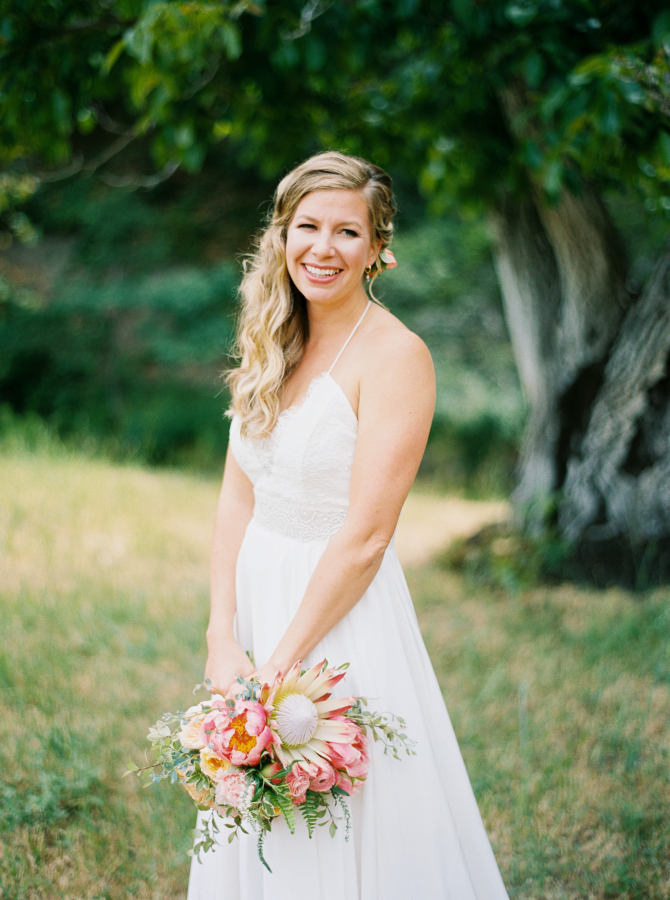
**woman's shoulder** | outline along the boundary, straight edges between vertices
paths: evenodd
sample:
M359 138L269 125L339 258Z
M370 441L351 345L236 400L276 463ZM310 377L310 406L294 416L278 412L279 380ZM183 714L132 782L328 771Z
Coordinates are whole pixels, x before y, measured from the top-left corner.
M423 340L389 311L381 307L377 307L375 317L369 330L365 358L366 374L372 375L383 372L387 377L395 373L401 375L403 371L411 372L414 376L422 374L429 379L434 379L434 371L431 354Z

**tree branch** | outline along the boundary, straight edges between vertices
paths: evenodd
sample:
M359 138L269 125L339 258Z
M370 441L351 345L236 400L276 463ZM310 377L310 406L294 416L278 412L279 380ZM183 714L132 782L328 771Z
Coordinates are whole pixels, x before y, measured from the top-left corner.
M71 162L66 166L60 169L49 172L37 172L33 174L40 182L47 183L55 182L69 178L81 172L84 167L84 158L82 154L78 152L73 158Z
M87 163L84 168L85 173L92 173L111 159L123 150L134 140L138 137L138 132L132 130L121 135L104 151Z
M32 47L41 46L48 46L81 34L91 33L97 31L104 30L114 27L126 28L133 25L136 20L126 19L117 19L112 17L108 19L76 23L69 27L65 28L58 32L54 33L53 27L40 23L34 23L34 27L45 32L45 36L43 38L31 41Z
M141 188L150 189L167 180L175 173L179 166L179 162L175 160L170 160L160 171L150 176L138 176L134 175L126 176L117 176L110 173L99 173L98 178L109 186L117 188L126 188L130 187L134 189Z

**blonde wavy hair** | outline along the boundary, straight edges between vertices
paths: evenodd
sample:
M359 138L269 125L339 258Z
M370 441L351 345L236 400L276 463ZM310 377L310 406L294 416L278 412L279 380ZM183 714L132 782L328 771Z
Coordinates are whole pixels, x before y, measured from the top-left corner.
M266 227L257 240L255 249L244 262L244 276L239 289L242 301L234 353L241 361L239 367L228 372L225 377L231 389L232 401L228 415L239 414L244 437L259 438L270 435L279 415L280 387L301 359L308 336L308 324L305 299L295 287L288 273L285 253L287 229L301 200L309 193L319 190L361 190L367 201L372 242L381 242L380 251L370 271L370 285L386 266L380 256L390 243L393 235L393 217L396 211L391 179L384 171L363 159L336 152L325 152L311 157L285 176L277 187L273 209Z

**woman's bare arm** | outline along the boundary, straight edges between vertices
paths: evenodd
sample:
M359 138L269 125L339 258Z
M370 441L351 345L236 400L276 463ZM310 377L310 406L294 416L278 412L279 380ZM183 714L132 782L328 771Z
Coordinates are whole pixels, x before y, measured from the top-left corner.
M259 671L259 678L269 680L278 671L284 673L298 659L303 659L316 645L355 605L367 589L379 568L385 551L393 535L401 509L417 472L426 444L435 405L435 378L430 353L418 337L404 330L396 330L391 339L383 341L383 349L371 352L360 390L358 435L350 489L350 504L345 523L329 543L312 575L299 609L269 660Z
M235 574L237 559L246 528L252 516L254 500L251 482L239 466L229 448L226 460L222 485L217 508L211 546L210 567L210 586L211 598L210 617L207 633L208 657L204 676L211 681L213 690L226 694L238 674L247 676L253 673L254 667L236 640L234 634L234 621L236 606Z

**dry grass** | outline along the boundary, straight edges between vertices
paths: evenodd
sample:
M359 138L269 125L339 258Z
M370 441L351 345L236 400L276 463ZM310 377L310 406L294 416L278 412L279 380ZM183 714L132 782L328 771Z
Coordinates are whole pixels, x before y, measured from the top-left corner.
M598 592L567 585L556 588L536 588L513 595L481 590L435 568L409 573L422 626L500 862L513 896L527 898L667 898L670 894L670 816L667 809L670 748L670 607L666 591L655 591L643 599L616 589Z
M429 492L424 487L415 487L405 505L401 514L395 538L395 546L403 566L417 566L426 564L453 540L473 535L484 526L505 521L510 517L510 505L503 501L475 501L453 496L444 496Z
M54 450L33 455L21 449L0 456L0 588L3 612L0 639L0 829L0 896L13 900L122 900L171 900L185 895L191 810L185 796L161 787L142 792L136 781L120 778L127 760L143 746L147 726L164 710L184 703L184 688L201 678L207 599L207 554L218 484L191 476L115 466ZM667 811L670 695L669 606L666 592L658 590L640 599L618 590L597 593L571 587L531 589L508 594L480 587L426 564L408 572L423 629L511 897L523 899L614 898L657 900L670 896L670 815ZM397 542L406 559L417 559L417 532L435 541L438 528L463 527L463 509L452 522L443 501L420 496L407 508Z

